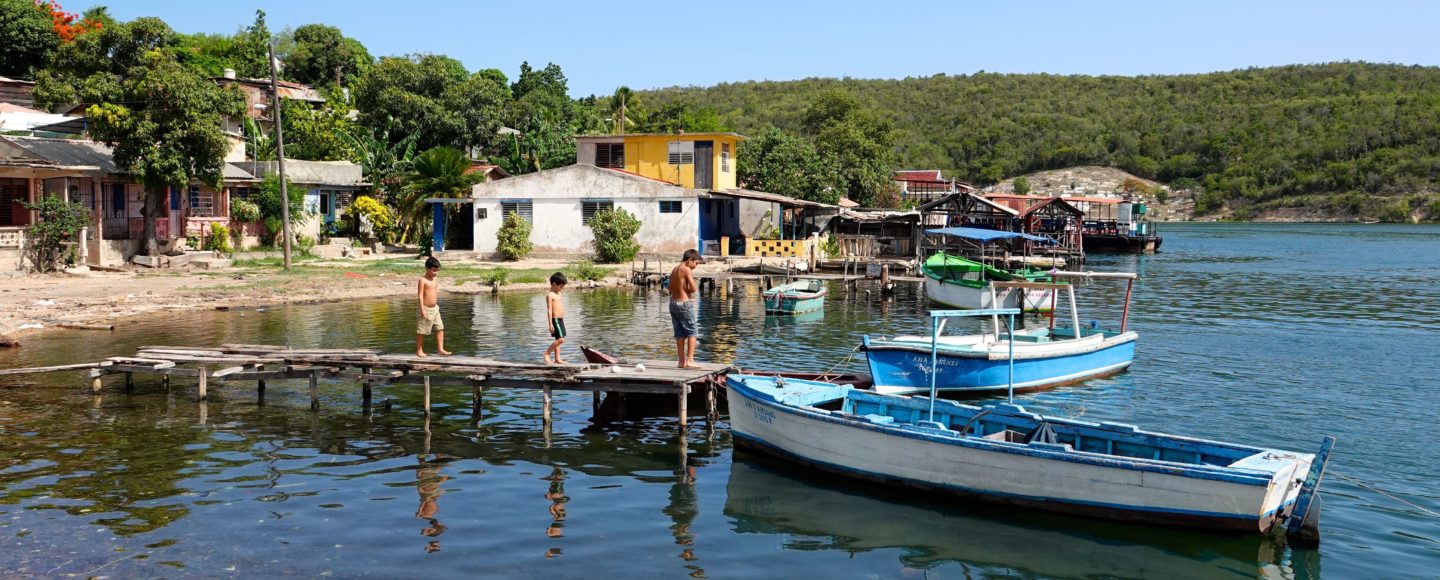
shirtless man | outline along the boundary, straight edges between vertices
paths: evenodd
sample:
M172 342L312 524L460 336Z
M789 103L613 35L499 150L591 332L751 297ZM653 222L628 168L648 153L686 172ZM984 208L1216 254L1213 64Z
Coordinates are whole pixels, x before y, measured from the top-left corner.
M417 345L416 355L420 357L427 356L424 351L424 337L434 331L437 339L437 352L441 355L447 355L452 354L444 349L444 325L438 307L438 272L440 268L440 262L432 256L425 261L426 272L424 276L419 279L417 287L418 292Z
M693 273L694 268L703 261L698 252L692 249L684 252L681 262L671 272L669 278L669 290L671 299L669 307L677 350L679 368L699 368L694 359L694 352L697 345L698 305L695 296L697 285Z

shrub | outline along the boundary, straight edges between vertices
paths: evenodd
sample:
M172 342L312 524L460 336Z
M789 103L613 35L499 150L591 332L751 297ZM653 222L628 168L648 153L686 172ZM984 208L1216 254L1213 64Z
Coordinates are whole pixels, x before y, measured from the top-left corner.
M827 258L836 258L841 256L841 248L837 237L832 233L820 241L819 248Z
M592 218L589 224L594 236L593 243L598 261L604 263L616 263L632 261L639 252L640 248L634 237L641 227L640 220L622 209L611 209L598 212Z
M54 195L47 195L35 204L20 202L24 208L39 212L38 221L25 227L24 258L29 261L31 271L43 273L59 271L64 266L73 266L78 259L76 246L66 243L78 241L79 233L89 222L90 213L83 205L66 202Z
M390 208L372 197L362 196L356 198L346 210L343 217L346 222L346 228L353 232L359 232L361 218L370 224L374 236L384 242L388 243L392 241L396 223L395 214Z
M532 251L533 246L530 240L532 225L521 217L516 212L512 212L505 217L504 222L497 235L498 240L497 249L507 260L518 260L527 256Z
M225 225L217 224L212 224L205 242L205 249L224 253L228 253L232 251L230 240L230 231Z
M236 199L231 202L230 207L230 217L233 221L241 223L257 223L261 221L262 217L260 209L255 203L244 199Z
M260 220L264 223L267 230L273 234L280 234L283 228L282 215L284 209L281 203L279 179L272 174L264 180L251 198L260 212ZM293 233L295 227L306 222L310 216L304 207L304 190L288 183L287 190L289 201L289 215Z
M606 268L598 266L591 260L586 259L575 262L568 269L572 278L584 281L597 281L602 280L609 274L610 270Z
M1014 195L1027 195L1032 189L1027 177L1016 177L1013 182Z
M185 238L185 248L188 250L199 250L202 246L202 238L198 235L187 235Z
M482 282L493 287L497 288L508 283L510 270L504 268L497 268L484 272L480 278Z
M313 250L317 244L316 238L301 235L296 238L295 243L295 249L300 255L308 257L317 257Z

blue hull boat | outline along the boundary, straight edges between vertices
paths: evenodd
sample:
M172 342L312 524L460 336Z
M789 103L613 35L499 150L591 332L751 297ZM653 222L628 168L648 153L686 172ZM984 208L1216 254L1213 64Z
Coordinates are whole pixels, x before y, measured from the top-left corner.
M793 315L816 311L823 308L827 290L824 281L811 279L798 281L774 287L764 292L766 314Z
M862 348L866 353L876 393L901 394L928 391L932 386L931 368L939 369L933 383L939 391L982 393L1035 389L1076 382L1122 371L1132 364L1138 333L1126 330L1129 300L1135 275L1126 273L1051 272L1051 276L1124 279L1129 281L1119 330L1081 328L1075 302L1075 284L991 281L992 293L1003 288L1030 290L1041 289L1068 294L1070 327L1054 328L1054 316L1049 327L1002 332L999 316L992 316L994 332L970 335L940 336L940 325L932 336L863 337Z

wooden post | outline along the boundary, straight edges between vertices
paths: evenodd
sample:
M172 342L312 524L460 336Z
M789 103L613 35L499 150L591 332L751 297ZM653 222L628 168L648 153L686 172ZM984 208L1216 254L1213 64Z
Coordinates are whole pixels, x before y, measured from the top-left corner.
M712 428L719 417L716 392L716 385L712 380L707 386L707 398L706 402L707 406L707 421Z
M362 405L365 407L369 407L372 402L372 383L368 380L362 381ZM363 374L369 374L372 370L368 367L362 367L361 370Z
M257 380L257 405L264 405L264 400L266 389L266 380Z
M311 401L310 406L312 411L318 412L320 408L320 403L318 389L318 381L319 371L311 371L309 378L309 392Z
M423 411L426 416L430 415L431 407L431 377L427 375L422 377L423 383Z
M548 383L542 388L543 406L543 423L549 425L552 420L552 391L551 387Z
M472 417L474 422L477 423L482 419L483 387L477 384L472 386Z
M97 369L89 371L92 379L91 386L92 393L98 395L101 391L103 386L102 379L104 372Z
M198 389L197 400L203 401L207 398L208 392L208 373L205 367L198 367L197 381Z
M162 384L166 391L168 392L171 386L170 383L170 374L166 374L162 376Z
M891 291L890 272L890 268L889 264L882 264L881 269L881 290L882 294L887 294Z
M599 415L602 402L601 392L597 390L592 392L592 421Z
M134 384L133 373L129 372L125 372L125 393L132 393L134 389Z
M198 403L198 421L201 426L205 426L208 422L208 405L206 400L202 399Z
M689 384L682 384L679 391L678 412L679 427L683 432L687 426L688 404Z

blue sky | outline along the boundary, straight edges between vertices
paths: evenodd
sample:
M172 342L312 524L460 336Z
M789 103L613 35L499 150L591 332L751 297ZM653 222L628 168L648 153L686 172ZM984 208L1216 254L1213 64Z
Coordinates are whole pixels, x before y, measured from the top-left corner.
M255 9L264 9L272 31L314 22L334 25L363 42L375 56L425 52L454 56L471 69L499 68L513 79L522 60L541 68L548 61L562 65L573 96L608 94L621 84L637 89L754 80L785 80L813 77L895 78L977 72L1140 75L1208 72L1258 66L1350 60L1440 65L1440 43L1433 38L1440 18L1440 2L1372 0L1365 2L1311 1L1016 1L816 2L804 1L664 2L645 0L606 2L509 2L330 0L253 0L249 2L198 0L113 0L103 3L121 20L148 15L159 16L180 32L232 32L252 21ZM62 0L65 9L77 12L93 4Z

